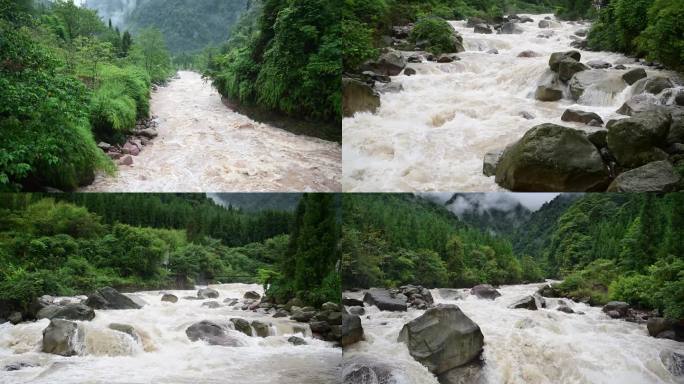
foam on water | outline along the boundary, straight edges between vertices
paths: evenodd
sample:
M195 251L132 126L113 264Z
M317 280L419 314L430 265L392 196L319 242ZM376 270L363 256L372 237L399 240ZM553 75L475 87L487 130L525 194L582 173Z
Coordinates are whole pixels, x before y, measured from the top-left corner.
M43 331L50 322L45 320L13 326L9 324L0 325L0 368L13 363L23 362L34 366L11 372L0 371L0 384L29 383L47 384L52 383L227 383L238 384L295 383L310 384L333 383L338 375L337 368L341 358L341 350L329 343L311 338L310 332L296 334L305 338L308 345L294 346L286 341L288 337L294 335L299 324L286 318L276 318L260 313L235 309L225 306L212 310L200 305L207 300L183 300L182 296L195 296L197 291L164 291L182 298L176 303L161 302L160 291L140 292L135 295L149 304L138 310L120 310L96 311L96 317L91 322L79 322L78 356L64 357L40 352ZM242 347L211 346L201 341L191 342L185 333L188 326L203 319L225 324L233 317L239 317L248 321L259 320L271 324L271 336L264 338L247 336L237 331L229 330L230 335L238 339ZM246 291L263 291L259 285L236 284L210 286L220 292L219 303L228 298L242 298ZM137 341L132 336L107 328L112 322L132 325L141 340Z
M512 35L476 34L461 21L451 23L463 35L466 51L458 55L462 60L451 63L431 63L409 64L418 71L414 76L395 76L392 81L402 84L404 91L397 93L386 93L381 96L381 106L375 114L361 113L343 120L343 190L352 192L387 191L494 191L499 189L493 178L482 175L482 163L485 153L500 149L517 140L533 126L548 122L585 128L582 124L561 122L560 118L565 109L572 107L597 113L606 121L619 116L615 112L631 94L632 86L617 94L589 89L576 104L566 98L558 102L540 102L534 99L535 88L553 75L547 64L552 52L569 50L574 32L590 26L563 22L551 29L538 29L538 21L549 15L530 15L536 22L518 24L525 32ZM628 59L617 53L582 51L582 62L598 59L611 63ZM539 57L521 58L517 54L529 50L536 52ZM522 110L536 115L535 120L527 120L519 115ZM538 37L540 32L552 30L554 35L547 39ZM494 47L500 54L485 53ZM649 76L657 72L647 69Z
M684 377L675 377L669 373L660 358L660 351L674 350L684 354L684 345L674 341L649 337L645 325L611 319L598 308L564 299L576 311L583 311L585 315L563 313L556 310L558 299L547 299L548 308L535 311L507 308L515 301L536 291L539 284L504 286L499 289L502 296L493 301L478 299L468 294L464 300L448 300L441 297L438 290L432 290L435 303L457 304L466 315L479 325L484 336L484 372L487 383L528 384L586 383L625 384L656 383L683 383ZM374 307L365 307L367 312L362 319L366 340L345 349L345 359L366 360L392 368L396 384L437 384L437 379L423 366L411 357L405 344L396 341L403 324L421 315L425 311L412 309L407 312L384 312ZM347 296L360 298L359 293L346 293Z

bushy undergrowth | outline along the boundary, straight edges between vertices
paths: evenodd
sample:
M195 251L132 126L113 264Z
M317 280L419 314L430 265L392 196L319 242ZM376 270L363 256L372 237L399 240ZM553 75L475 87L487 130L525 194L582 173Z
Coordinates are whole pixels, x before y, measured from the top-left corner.
M458 44L453 29L446 20L438 17L426 17L421 19L416 23L414 28L411 33L410 38L414 43L423 41L425 44L425 49L433 54L450 53L457 52Z

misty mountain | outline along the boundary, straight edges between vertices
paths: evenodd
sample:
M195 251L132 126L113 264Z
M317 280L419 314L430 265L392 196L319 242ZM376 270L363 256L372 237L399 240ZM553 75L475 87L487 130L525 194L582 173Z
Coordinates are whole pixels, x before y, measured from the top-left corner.
M206 195L218 204L226 207L230 206L253 212L265 210L269 210L288 211L293 212L296 208L302 196L302 193L210 193Z
M155 27L161 31L165 37L168 47L172 53L193 52L199 51L209 45L217 45L228 39L232 28L239 18L251 6L252 0L83 0L83 6L97 10L99 14L106 22L111 18L113 24L122 30L126 29L131 30L133 34L147 27Z
M446 208L457 216L465 223L476 228L499 234L511 234L515 232L517 227L529 220L533 212L518 200L512 196L504 193L456 193L443 203Z

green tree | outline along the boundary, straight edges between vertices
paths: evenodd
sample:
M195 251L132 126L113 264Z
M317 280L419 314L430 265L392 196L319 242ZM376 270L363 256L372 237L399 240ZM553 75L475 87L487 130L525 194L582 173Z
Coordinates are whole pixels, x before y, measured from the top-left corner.
M131 49L131 56L133 61L143 66L151 78L153 83L159 83L164 81L171 73L171 62L168 50L163 36L159 30L152 28L148 28L143 30L136 36L136 40Z

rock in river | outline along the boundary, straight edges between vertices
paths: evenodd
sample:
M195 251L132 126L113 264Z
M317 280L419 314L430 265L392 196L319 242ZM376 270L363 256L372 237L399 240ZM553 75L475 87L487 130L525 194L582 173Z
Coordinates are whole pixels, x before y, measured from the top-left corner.
M469 318L455 305L439 305L428 310L421 316L404 325L397 340L406 343L412 357L428 368L429 371L437 375L466 364L478 358L483 348L483 335L478 325Z
M54 319L50 321L49 326L43 331L42 352L55 354L63 356L73 356L78 354L76 349L78 342L79 333L77 324L71 321L60 319Z
M481 284L476 286L471 289L470 293L481 299L486 299L493 300L501 295L495 288L488 284Z
M380 96L378 92L368 85L360 81L349 78L342 78L343 104L343 116L350 117L359 112L368 112L375 113L380 106Z
M359 316L342 313L342 336L340 341L343 347L346 346L351 345L359 341L363 340L364 334L362 324Z
M563 114L561 118L562 121L574 122L578 122L588 124L593 121L596 121L602 124L603 122L600 116L595 113L591 112L587 112L579 110L573 109L567 109Z
M94 309L112 309L116 310L127 309L138 309L142 307L133 301L133 300L110 287L105 287L90 295L86 301L85 304Z
M577 192L596 191L605 189L609 183L609 173L598 150L582 131L553 124L542 124L531 129L516 143L506 149L497 167L496 182L503 187L513 191L547 192L556 191Z
M611 122L607 125L608 131L607 139L608 147L621 166L628 168L634 168L655 161L667 159L667 155L660 147L664 145L667 138L671 121L670 115L661 111L648 111L636 114L629 118Z
M216 323L206 320L193 324L186 329L186 334L191 341L196 341L201 340L206 342L211 345L229 346L232 347L242 346L243 344L239 339L229 334L226 328Z
M407 305L406 301L393 297L390 292L386 289L375 288L371 288L364 296L363 301L371 305L376 305L380 310L391 311L407 311Z
M656 192L671 192L676 190L681 180L680 176L668 161L656 161L620 174L610 185L607 192L626 192L633 193Z
M590 89L594 92L606 95L613 97L623 91L627 85L620 75L616 72L597 69L587 70L575 73L568 83L570 92L575 100L579 100L584 93Z
M215 290L210 288L202 288L204 289L199 289L197 293L197 297L201 299L216 298L220 297L219 296L219 292Z

